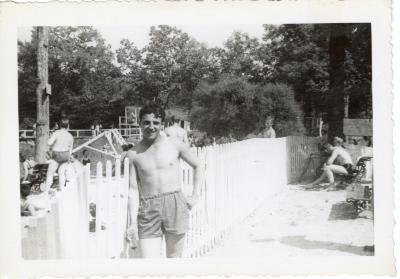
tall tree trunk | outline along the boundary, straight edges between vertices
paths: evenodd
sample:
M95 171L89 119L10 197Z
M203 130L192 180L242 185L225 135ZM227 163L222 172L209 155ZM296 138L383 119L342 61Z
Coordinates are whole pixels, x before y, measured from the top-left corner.
M329 71L330 78L329 89L329 95L327 99L328 103L327 105L328 111L327 119L329 127L328 134L328 138L330 141L336 136L343 137L343 129L344 107L345 105L344 100L345 96L344 92L345 84L344 85L345 77L344 67L345 57L345 51L348 39L347 38L344 24L331 24L330 29L329 56L330 60Z
M48 83L48 27L37 27L38 41L37 66L37 73L38 83L36 91L36 106L37 110L36 133L35 158L36 162L41 163L46 163L46 153L48 150L47 143L49 135L49 96L46 90Z

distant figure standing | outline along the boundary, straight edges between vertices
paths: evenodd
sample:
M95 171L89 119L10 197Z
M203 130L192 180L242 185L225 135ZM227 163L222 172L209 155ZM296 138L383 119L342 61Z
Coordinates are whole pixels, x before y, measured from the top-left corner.
M95 132L96 136L100 134L100 125L98 124L96 124L95 128Z
M258 137L267 138L275 138L276 136L275 130L272 128L273 122L273 117L269 117L271 116L267 117L264 123L264 129L259 133Z
M186 130L180 127L179 124L179 119L178 119L173 116L171 119L172 125L168 127L164 130L165 134L169 137L174 138L185 143L187 145L189 145L189 142Z
M88 155L89 155L88 149L87 151L86 148L83 152L82 164L85 166L86 164L90 164L91 162L91 161Z
M52 153L51 159L49 161L49 165L46 178L46 191L49 190L53 182L53 176L60 164L68 162L72 153L73 143L73 137L67 130L69 126L69 122L68 119L62 119L60 123L60 129L53 133L48 141L49 149L51 149Z
M96 136L96 132L94 124L93 123L90 127L92 134L93 137Z

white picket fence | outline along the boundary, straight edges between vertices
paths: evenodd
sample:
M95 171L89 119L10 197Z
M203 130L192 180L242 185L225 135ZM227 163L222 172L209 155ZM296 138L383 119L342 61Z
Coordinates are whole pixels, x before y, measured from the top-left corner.
M111 162L107 160L104 177L102 164L98 163L96 176L90 177L90 167L86 166L84 170L59 193L53 205L53 210L39 222L31 222L36 217L24 217L22 223L24 231L22 245L24 259L37 258L117 258L125 256L124 235L126 227L129 180L128 179L128 161L123 162L125 173L121 173L120 161L116 160L113 175ZM193 149L205 169L205 179L201 189L200 202L190 211L190 230L187 234L184 257L196 257L206 254L238 224L248 216L263 202L287 184L286 165L286 142L284 138L278 139L253 139L227 144ZM181 161L181 172L182 190L185 195L190 195L192 191L193 170L185 163ZM90 204L96 204L96 216L90 217ZM89 232L89 224L95 218L95 232Z

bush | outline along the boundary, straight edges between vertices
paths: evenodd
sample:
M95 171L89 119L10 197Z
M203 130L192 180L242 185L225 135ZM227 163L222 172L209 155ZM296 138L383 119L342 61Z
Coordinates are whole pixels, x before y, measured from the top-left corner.
M268 83L257 87L254 101L255 109L258 113L258 117L262 126L264 119L268 116L273 116L275 120L273 126L276 132L277 136L282 137L292 135L301 135L305 133L305 129L303 123L303 114L299 105L294 98L294 91L287 85L279 83L277 84Z
M236 138L243 138L252 133L257 134L262 127L267 116L271 116L275 117L274 126L277 136L298 135L304 133L304 127L302 121L302 113L300 107L295 101L293 92L290 87L284 84L274 84L254 85L241 78L235 77L227 77L214 84L201 83L196 89L194 95L194 100L191 113L191 121L196 129L207 132L209 136L223 137L231 135Z
M193 108L191 112L191 120L195 128L208 133L208 135L220 137L225 136L232 135L236 138L244 137L256 128L255 115L252 109L253 105L254 91L255 87L243 79L233 77L229 77L211 85L204 83L200 84L195 91L194 98Z

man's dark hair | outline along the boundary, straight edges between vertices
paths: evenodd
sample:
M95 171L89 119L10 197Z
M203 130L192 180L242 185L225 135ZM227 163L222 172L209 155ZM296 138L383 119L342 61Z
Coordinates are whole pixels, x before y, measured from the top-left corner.
M174 123L179 123L180 122L179 118L175 117L177 116L173 116L171 117L171 121L172 125Z
M29 194L30 196L31 190L31 184L29 183L21 183L20 186L20 193L21 197L25 199Z
M69 120L65 118L61 120L59 124L60 128L64 128L67 129L69 125Z
M83 152L83 156L84 154L89 152L88 151L86 148L85 150L83 150L82 154Z
M155 117L157 117L161 118L162 122L164 121L165 117L165 112L162 108L162 107L157 104L153 103L151 103L141 108L140 112L139 113L139 121L141 121L143 116L147 114L151 114L153 113Z

